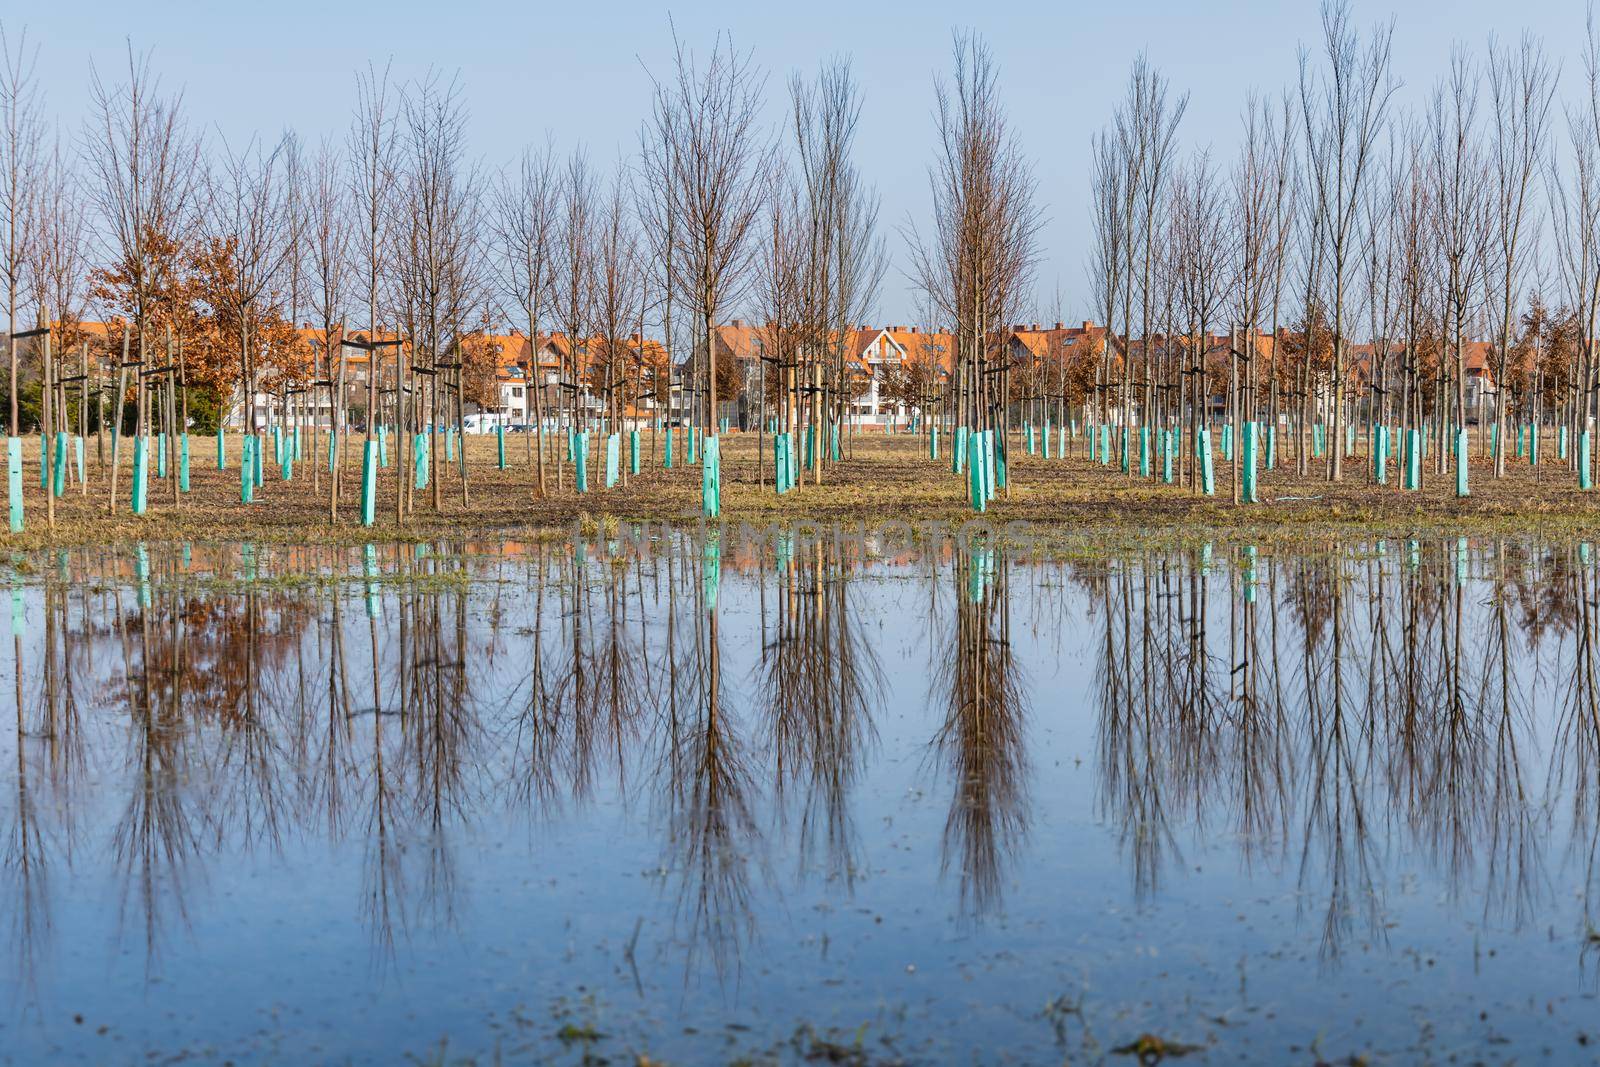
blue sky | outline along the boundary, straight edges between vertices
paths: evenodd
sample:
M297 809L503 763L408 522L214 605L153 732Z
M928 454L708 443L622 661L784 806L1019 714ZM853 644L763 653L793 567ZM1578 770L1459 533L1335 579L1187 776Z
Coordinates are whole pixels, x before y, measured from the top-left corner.
M1275 93L1293 82L1299 43L1313 41L1319 28L1316 4L1218 0L1203 4L1153 2L872 5L865 3L699 5L446 2L205 4L185 2L135 5L95 2L38 6L4 18L10 32L23 23L38 46L48 112L75 131L86 107L87 65L121 63L126 40L150 50L167 86L184 88L191 119L232 138L293 128L309 141L344 133L353 97L353 72L370 58L409 78L433 66L463 73L475 151L495 168L550 132L561 147L582 143L599 163L632 151L647 102L647 68L665 70L670 59L669 12L684 39L702 49L725 30L770 73L768 95L777 121L788 74L840 53L852 57L865 94L858 159L881 193L893 264L879 302L883 322L910 322L917 302L904 274L902 226L926 217L934 74L948 67L951 28L972 27L984 35L996 54L1011 118L1036 162L1046 219L1036 319L1087 317L1089 303L1083 268L1089 231L1084 157L1091 135L1107 121L1134 55L1142 48L1192 101L1181 134L1185 147L1209 145L1224 161L1236 150L1240 110L1250 88ZM1506 4L1479 0L1422 0L1397 6L1357 1L1354 12L1362 25L1396 14L1395 56L1405 103L1419 103L1444 68L1454 39L1480 50L1490 31L1510 38L1529 28L1564 62L1563 97L1577 89L1584 10L1580 2Z

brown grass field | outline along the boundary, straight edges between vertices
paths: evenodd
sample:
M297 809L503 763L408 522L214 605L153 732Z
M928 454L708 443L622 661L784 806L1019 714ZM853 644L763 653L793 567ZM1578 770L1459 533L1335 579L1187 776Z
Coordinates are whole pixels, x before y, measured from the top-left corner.
M350 542L466 536L534 537L590 519L691 523L699 518L700 469L680 463L665 471L644 432L640 475L605 491L602 444L591 445L590 492L575 493L572 468L547 470L548 494L540 500L522 436L507 436L508 470L497 470L494 436L465 436L469 483L466 503L456 465L444 463L437 511L431 488L416 493L414 513L401 525L394 520L395 467L380 471L377 526L364 530L358 523L359 440L348 447L339 524L329 523L325 469L315 492L310 461L297 462L291 482L269 461L254 503L240 503L239 437L229 436L227 470L216 469L214 438L203 434L191 436L191 491L174 504L170 483L152 476L147 514L135 518L127 501L132 467L125 442L114 513L92 437L86 443L87 491L74 482L58 500L55 531L47 530L35 437L26 442L24 479L27 525L23 535L7 535L14 548L121 541L254 539L285 542ZM1014 439L1010 490L990 505L986 520L997 526L1017 520L1067 535L1122 542L1225 534L1258 538L1301 537L1360 531L1388 534L1470 532L1600 534L1600 492L1579 493L1575 477L1549 440L1539 468L1517 459L1500 481L1474 439L1470 498L1455 499L1453 475L1434 474L1433 456L1425 458L1421 492L1400 491L1398 465L1391 462L1389 485L1371 485L1364 453L1348 461L1343 483L1293 474L1292 461L1260 476L1261 504L1240 507L1231 502L1231 466L1218 455L1215 498L1089 463L1080 440L1067 458L1028 456ZM723 523L873 524L885 520L958 525L976 517L966 503L964 479L950 472L948 454L929 460L921 437L861 433L848 443L844 460L780 498L773 492L769 438L758 483L755 434L723 435Z

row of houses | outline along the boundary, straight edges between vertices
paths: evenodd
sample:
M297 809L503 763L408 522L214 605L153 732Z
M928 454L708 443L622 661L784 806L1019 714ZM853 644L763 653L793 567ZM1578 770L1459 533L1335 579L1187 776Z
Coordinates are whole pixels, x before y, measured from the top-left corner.
M562 332L541 333L535 342L519 330L472 336L467 342L494 360L494 381L481 402L466 406L479 425L525 426L533 421L536 403L547 412L562 406L562 369L576 362L593 368L604 343L596 337L575 346ZM904 396L891 385L898 372L920 366L937 389L949 375L956 359L954 335L910 325L869 326L861 323L843 331L843 353L858 390L850 409L858 423L877 424L906 420L912 413ZM1106 328L1088 320L1075 324L1014 324L1004 342L1015 366L1048 366L1043 389L1055 390L1057 369L1091 379L1106 339ZM718 360L732 356L746 385L724 413L744 425L754 424L754 413L742 406L754 403L764 359L777 355L769 328L736 318L713 329L713 344ZM674 390L664 411L651 399L658 374L670 373L677 384L689 378L686 358L673 366L661 342L635 333L626 339L622 363L645 383L645 394L624 413L631 419L684 416L691 401ZM1474 340L1466 343L1468 405L1474 408L1494 393L1490 344ZM335 348L342 357L347 408L365 409L371 361L368 350L360 347ZM1352 345L1349 373L1360 390L1371 381L1373 346ZM577 392L578 407L598 414L602 409L600 373L593 370ZM1215 369L1226 368L1228 350L1236 342L1224 333L1206 338L1207 358ZM332 404L325 391L317 390L300 398L323 425L331 421ZM309 351L327 352L323 332L307 325L299 331ZM229 404L228 423L242 426L246 413L242 389ZM1255 338L1254 351L1268 359L1280 339L1264 333ZM258 413L279 407L282 398L263 391L255 397ZM358 331L349 336L360 345L369 339ZM1163 347L1167 341L1157 333L1150 344ZM1143 342L1131 346L1137 361Z

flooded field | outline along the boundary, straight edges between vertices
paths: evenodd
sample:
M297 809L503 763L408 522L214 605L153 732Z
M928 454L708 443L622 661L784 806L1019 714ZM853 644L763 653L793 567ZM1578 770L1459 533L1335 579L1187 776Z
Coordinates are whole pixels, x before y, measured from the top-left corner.
M1310 543L1290 551L1221 543L1130 558L1045 563L960 544L887 558L852 544L658 541L645 545L386 545L360 549L158 545L20 556L10 566L13 641L0 646L8 719L1 734L0 1061L307 1062L1042 1062L1590 1059L1600 1040L1600 561L1588 545L1473 539Z

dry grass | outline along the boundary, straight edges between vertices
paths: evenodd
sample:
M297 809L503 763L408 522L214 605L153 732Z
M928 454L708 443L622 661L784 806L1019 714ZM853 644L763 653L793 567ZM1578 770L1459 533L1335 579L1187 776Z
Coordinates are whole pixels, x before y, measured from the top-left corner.
M443 464L439 509L434 510L432 489L417 493L415 513L401 526L394 521L395 468L380 472L377 526L367 531L356 524L359 443L348 452L340 524L329 524L326 470L320 473L321 492L314 492L310 462L297 463L290 483L270 463L254 504L239 502L239 438L229 438L229 469L216 470L214 439L192 436L191 491L174 505L169 483L151 478L147 515L135 518L126 504L131 465L125 455L116 510L110 513L93 439L85 443L91 485L86 496L73 484L58 502L56 532L46 531L35 440L28 441L25 477L28 531L10 539L14 547L125 540L215 540L244 538L289 542L350 542L490 534L527 538L597 515L656 522L693 522L699 515L699 468L681 465L664 471L645 432L641 475L609 491L602 489L603 449L592 445L591 492L581 496L572 490L572 469L548 472L548 495L538 498L522 438L507 438L508 470L497 470L493 436L465 438L470 474L467 505L454 464ZM1581 494L1565 464L1552 460L1537 469L1518 461L1504 480L1493 480L1487 460L1474 459L1472 497L1456 500L1451 476L1434 475L1428 458L1421 492L1405 492L1389 486L1368 485L1364 457L1353 461L1343 484L1332 485L1315 474L1302 478L1283 468L1261 476L1261 505L1241 507L1231 504L1229 466L1219 460L1217 498L1125 475L1076 455L1049 460L1023 455L1016 444L1010 493L992 504L987 519L997 524L1019 520L1061 532L1127 540L1220 532L1266 538L1314 536L1358 529L1399 533L1476 532L1600 532L1600 494ZM958 524L971 519L963 479L950 473L948 457L929 461L921 437L861 434L848 445L845 461L780 498L771 489L770 439L758 483L755 434L724 436L724 522L876 523L887 519Z

